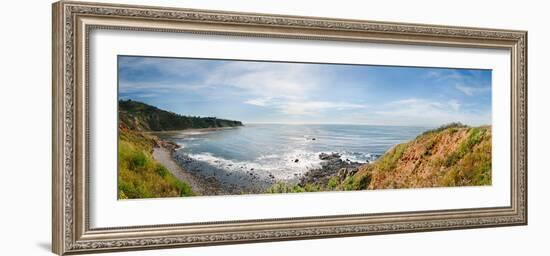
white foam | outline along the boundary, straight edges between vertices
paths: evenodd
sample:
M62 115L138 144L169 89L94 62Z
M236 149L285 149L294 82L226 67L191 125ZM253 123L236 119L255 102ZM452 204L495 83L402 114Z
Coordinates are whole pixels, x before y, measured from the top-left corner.
M307 152L303 150L295 150L280 156L275 154L263 155L252 161L241 161L226 159L225 158L216 156L210 153L186 154L189 157L196 161L203 162L215 167L223 169L229 172L248 172L252 171L262 177L268 177L271 175L277 180L285 180L294 179L304 174L309 170L322 167L320 166L321 161L318 156L321 153Z

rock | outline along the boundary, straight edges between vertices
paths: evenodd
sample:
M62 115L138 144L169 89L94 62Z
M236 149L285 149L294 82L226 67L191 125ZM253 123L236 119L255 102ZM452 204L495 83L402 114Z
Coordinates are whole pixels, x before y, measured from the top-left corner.
M319 156L320 159L323 160L339 159L341 156L337 153L333 153L329 154L325 153L321 153Z
M342 168L339 170L337 175L340 181L343 181L348 177L353 175L358 172L358 168L353 168L353 167L351 168Z
M312 138L313 141L317 140L315 139L317 138Z
M299 162L299 159L295 159L294 162L297 163Z
M358 171L358 168L364 163L354 162L348 159L344 161L338 153L322 153L318 156L322 160L321 164L321 168L314 169L310 170L303 175L300 179L300 185L313 184L325 186L331 178L336 177L341 181L354 174Z

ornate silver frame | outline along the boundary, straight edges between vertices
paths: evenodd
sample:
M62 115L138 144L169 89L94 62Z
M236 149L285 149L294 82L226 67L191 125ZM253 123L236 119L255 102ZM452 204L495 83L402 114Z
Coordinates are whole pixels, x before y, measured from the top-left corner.
M207 245L379 234L520 225L527 225L527 31L520 31L381 22L263 14L104 4L62 1L53 4L53 159L52 163L53 173L53 236L52 248L55 253L60 254ZM511 51L511 101L512 105L511 140L511 205L506 207L370 214L221 222L196 224L179 224L137 227L121 227L105 229L90 229L88 219L87 173L88 169L88 111L87 100L88 34L93 29L113 29L234 35L258 37L298 38L308 40L339 40L348 41L507 49Z

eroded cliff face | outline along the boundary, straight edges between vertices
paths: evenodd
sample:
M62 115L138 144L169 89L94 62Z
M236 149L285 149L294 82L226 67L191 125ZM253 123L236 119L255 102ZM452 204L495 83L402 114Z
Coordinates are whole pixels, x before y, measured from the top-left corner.
M369 189L402 188L438 187L455 186L474 186L491 184L491 159L492 145L491 141L492 135L490 126L474 127L452 126L445 128L426 132L410 142L396 145L374 163L361 166L355 174L347 178L343 183L348 185L347 189Z
M304 176L299 184L293 185L278 183L267 192L278 193L320 191L361 190L438 187L491 185L492 148L492 134L490 126L470 127L457 123L453 123L433 130L427 131L408 142L396 145L374 162L365 164L351 163L344 163L337 154L327 155L327 163L323 168L312 170Z

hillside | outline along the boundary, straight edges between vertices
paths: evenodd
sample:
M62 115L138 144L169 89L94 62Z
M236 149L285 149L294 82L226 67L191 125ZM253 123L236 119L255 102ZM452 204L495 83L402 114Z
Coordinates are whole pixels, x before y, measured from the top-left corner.
M119 108L119 120L132 130L143 131L162 131L207 128L230 127L243 126L242 122L230 120L220 119L213 117L201 117L185 116L163 110L153 106L140 102L132 100L120 100L118 104Z
M155 160L152 156L153 147L163 142L152 136L130 130L122 122L119 126L118 161L118 199L148 198L190 196L194 195L190 186L174 177L166 168Z
M363 164L357 167L346 163L340 159L339 155L333 153L331 159L323 164L323 168L311 170L302 177L301 182L295 185L277 183L266 192L273 193L284 193L313 191L382 189L399 188L413 188L436 187L491 185L491 169L492 135L490 126L470 127L460 124L449 124L433 130L427 131L408 142L400 144L394 146L373 163Z
M490 126L474 127L467 127L459 124L455 124L426 132L409 142L401 144L395 146L374 163L361 166L356 173L346 178L341 184L341 188L349 190L368 189L434 187L491 185L491 139L492 135Z

